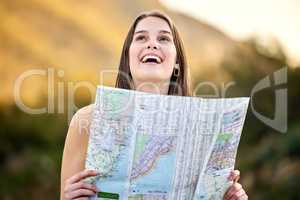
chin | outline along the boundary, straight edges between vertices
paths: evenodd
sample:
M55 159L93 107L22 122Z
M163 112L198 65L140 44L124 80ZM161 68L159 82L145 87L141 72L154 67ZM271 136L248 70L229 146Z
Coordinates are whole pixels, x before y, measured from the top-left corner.
M131 70L132 70L132 74L135 78L141 82L153 82L155 83L164 81L168 82L172 74L172 68L168 69L167 70L168 66L165 66L161 64L149 64L139 63L136 65L131 65L134 66Z
M150 83L148 84L154 83L152 84L159 83L166 81L164 82L168 83L170 78L170 77L155 76L154 74L152 75L151 75L147 74L149 75L145 75L138 78L139 81L145 83L145 84Z

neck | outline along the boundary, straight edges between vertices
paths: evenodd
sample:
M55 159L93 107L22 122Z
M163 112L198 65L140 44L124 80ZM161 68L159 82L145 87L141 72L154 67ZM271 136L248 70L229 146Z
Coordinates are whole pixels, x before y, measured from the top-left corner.
M139 82L134 84L135 85L135 89L138 91L150 93L157 94L162 94L166 95L168 94L169 86L169 82Z

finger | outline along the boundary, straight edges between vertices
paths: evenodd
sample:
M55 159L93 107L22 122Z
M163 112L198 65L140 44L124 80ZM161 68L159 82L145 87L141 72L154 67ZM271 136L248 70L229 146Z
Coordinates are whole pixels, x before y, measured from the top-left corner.
M231 181L238 182L238 181L240 177L240 171L238 170L233 170L232 172L231 170L230 176L227 178Z
M238 186L234 187L231 189L231 192L230 190L226 196L226 199L231 199L237 195L235 194L239 194L240 191L243 191L243 188Z
M239 198L242 200L248 200L248 195L246 193L241 197Z
M243 198L243 194L244 196L245 192L242 188L242 190L237 191L239 192L234 193L230 199L231 200L242 200Z
M226 200L230 199L232 195L240 190L242 190L242 185L238 183L234 183L227 191L224 196L224 200Z
M72 184L77 182L85 178L98 175L98 172L94 170L84 170L86 171L82 171L76 174L70 178L66 181L68 184Z
M89 197L96 195L96 192L95 192L91 190L84 189L81 189L77 190L70 192L65 195L67 199L71 199L78 198L83 196L84 197L88 196Z
M94 190L92 191L96 192L98 191L96 186L91 184L86 183L81 181L82 182L79 182L69 185L66 191L66 192L70 192L78 189L85 189Z
M238 172L240 171L236 172L234 178L233 176L233 180L235 183L239 181L240 177L240 172Z

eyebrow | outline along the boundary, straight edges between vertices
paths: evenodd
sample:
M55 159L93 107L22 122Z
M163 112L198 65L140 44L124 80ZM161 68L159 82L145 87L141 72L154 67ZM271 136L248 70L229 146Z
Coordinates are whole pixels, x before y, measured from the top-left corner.
M162 31L159 31L159 33L164 33L172 35L169 31L164 30L160 30Z
M137 31L133 34L145 33L149 31L144 30L139 30L141 31ZM160 30L159 33L164 33L172 35L169 31L165 30Z

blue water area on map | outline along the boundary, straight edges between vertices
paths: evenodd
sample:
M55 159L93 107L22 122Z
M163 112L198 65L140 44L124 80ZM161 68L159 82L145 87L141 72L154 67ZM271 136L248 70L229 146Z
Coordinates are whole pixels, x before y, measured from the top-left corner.
M131 147L127 146L124 146L120 153L120 157L117 160L116 166L114 168L114 172L113 170L112 176L104 178L98 180L96 184L99 189L104 192L115 193L119 194L120 195L120 199L125 199L125 193L128 189L126 188L128 188L127 183L128 185L128 172L129 158L132 157L132 152L130 152ZM130 138L128 138L128 141L130 141Z
M154 165L152 169L146 174L134 180L131 184L131 190L130 190L132 194L139 194L160 193L166 193L170 192L171 189L172 179L175 172L175 151L171 151L164 155L160 155L158 159L159 160L156 160Z

